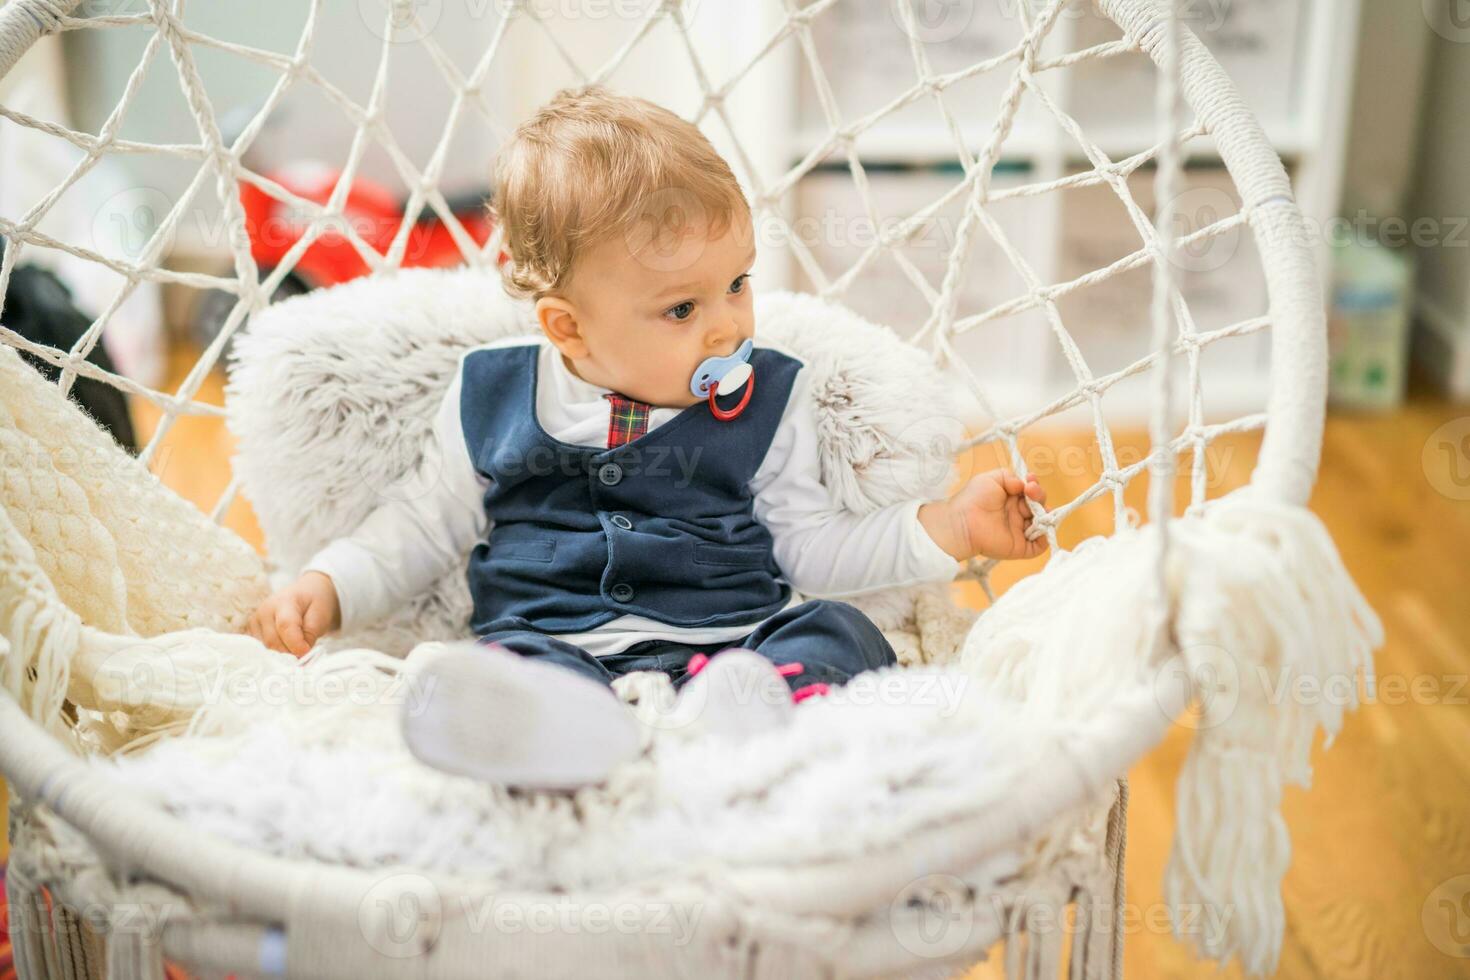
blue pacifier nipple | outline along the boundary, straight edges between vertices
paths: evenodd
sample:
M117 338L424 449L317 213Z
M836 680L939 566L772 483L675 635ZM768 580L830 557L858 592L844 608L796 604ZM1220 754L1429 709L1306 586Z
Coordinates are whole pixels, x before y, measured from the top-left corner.
M741 413L748 403L753 389L753 369L749 363L754 341L747 338L734 353L723 357L710 357L701 362L691 378L690 390L694 397L708 397L711 410L715 417L723 421L732 419ZM745 395L734 409L722 410L716 402L716 395L725 395L740 389L746 387Z

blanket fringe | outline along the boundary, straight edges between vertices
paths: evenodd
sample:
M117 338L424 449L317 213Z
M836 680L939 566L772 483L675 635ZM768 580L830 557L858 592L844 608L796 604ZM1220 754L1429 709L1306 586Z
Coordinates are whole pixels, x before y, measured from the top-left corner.
M1151 690L1165 717L1193 697L1197 709L1178 720L1197 732L1177 788L1176 831L1164 886L1178 935L1204 955L1222 961L1236 955L1247 971L1260 974L1275 968L1285 922L1279 890L1290 856L1288 833L1279 811L1283 783L1308 783L1314 732L1321 727L1330 745L1346 710L1356 706L1360 672L1371 672L1371 650L1382 643L1382 626L1353 582L1324 526L1306 509L1276 502L1248 487L1200 507L1170 524L1171 548L1167 572L1174 649L1161 649L1150 587L1157 545L1156 528L1122 529L1110 538L1095 538L1055 558L1046 573L1019 582L980 618L961 656L961 664L1029 712L1041 712L1085 726L1110 705ZM1291 697L1304 677L1302 690L1333 691L1319 698Z
M1221 500L1204 521L1186 523L1179 560L1188 562L1191 601L1179 603L1177 629L1183 673L1198 696L1198 735L1177 784L1177 827L1165 881L1165 897L1175 913L1175 932L1201 954L1221 961L1235 955L1252 974L1270 973L1278 961L1285 926L1280 886L1290 861L1290 839L1279 808L1284 783L1310 784L1312 746L1319 727L1328 747L1341 728L1345 712L1359 705L1358 684L1372 679L1372 651L1383 643L1382 625L1353 582L1324 526L1311 512L1244 494ZM1191 920L1197 925L1186 933L1180 926Z
M77 750L76 739L63 711L70 679L70 665L79 640L80 618L62 604L38 568L30 544L15 528L5 510L0 507L0 567L5 570L0 583L0 684L40 726L63 744Z

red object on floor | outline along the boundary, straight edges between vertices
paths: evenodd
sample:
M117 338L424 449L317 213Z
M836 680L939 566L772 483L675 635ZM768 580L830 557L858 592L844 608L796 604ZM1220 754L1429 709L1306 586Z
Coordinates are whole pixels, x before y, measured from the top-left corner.
M404 201L383 185L358 175L353 178L342 204L341 225L325 228L298 258L293 268L297 275L313 287L332 285L368 274L372 270L342 229L351 228L373 251L386 255L404 223ZM295 203L281 201L254 183L242 180L238 188L253 257L258 265L267 269L277 267L301 240L311 220ZM405 267L440 267L460 264L465 260L446 223L426 205L409 228L401 264ZM268 171L265 176L299 198L325 207L344 174L318 161L298 161ZM481 247L489 240L491 221L480 199L446 202L471 241ZM502 250L496 261L504 262L509 256Z

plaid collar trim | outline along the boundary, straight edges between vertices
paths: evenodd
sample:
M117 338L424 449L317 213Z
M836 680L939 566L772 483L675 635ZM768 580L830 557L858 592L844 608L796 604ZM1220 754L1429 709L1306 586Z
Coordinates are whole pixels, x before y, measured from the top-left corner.
M616 392L609 392L603 395L610 403L610 407L607 440L607 448L615 448L621 446L638 438L647 432L651 405L636 401Z

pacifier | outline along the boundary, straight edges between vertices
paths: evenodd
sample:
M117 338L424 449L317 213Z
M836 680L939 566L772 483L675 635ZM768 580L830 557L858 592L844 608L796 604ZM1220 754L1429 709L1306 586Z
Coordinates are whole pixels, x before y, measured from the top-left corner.
M746 407L753 392L753 367L748 363L753 347L752 339L746 339L733 354L722 357L710 357L701 362L691 378L690 391L696 397L707 397L712 414L721 421L728 421L739 415ZM743 386L745 390L743 397L733 409L727 410L720 408L716 401L717 396L731 394Z

